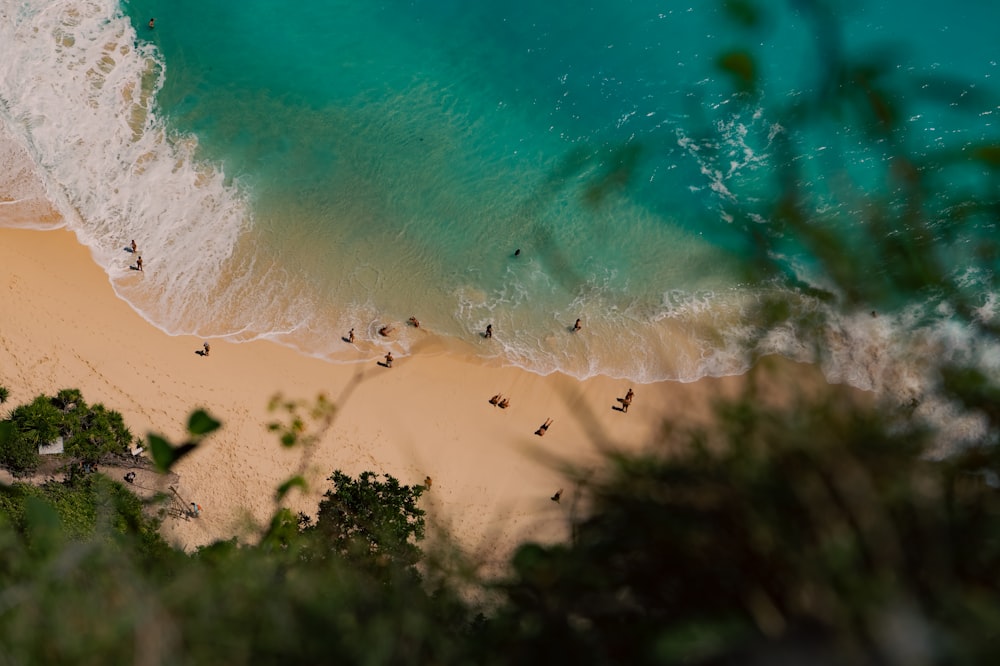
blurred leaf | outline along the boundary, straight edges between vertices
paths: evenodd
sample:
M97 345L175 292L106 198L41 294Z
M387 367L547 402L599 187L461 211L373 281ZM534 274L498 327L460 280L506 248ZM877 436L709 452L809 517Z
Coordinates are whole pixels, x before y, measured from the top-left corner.
M164 438L154 434L148 434L149 449L158 472L168 472L175 460L173 448Z
M723 8L730 18L744 27L753 28L758 26L761 21L761 15L758 6L748 0L725 0L723 3Z
M305 479L301 476L297 475L297 476L290 478L280 485L276 493L276 500L278 501L282 500L285 496L292 488L297 487L304 491L308 488Z
M204 410L196 410L191 414L188 425L188 432L194 437L203 436L212 432L219 428L221 424L213 418Z
M191 442L186 443L177 447L173 447L165 438L154 434L149 434L148 438L150 450L157 470L161 472L167 472L183 457L195 449L197 445Z
M720 68L732 76L738 88L742 91L751 91L755 89L757 81L756 63L748 51L739 50L726 53L718 58L717 63Z
M37 550L39 555L47 555L51 553L63 543L64 539L61 522L58 514L50 503L37 497L28 497L24 506L27 529L31 536L30 540L33 548Z
M982 162L993 168L1000 167L1000 145L985 145L973 149L972 154L973 158Z
M584 193L584 200L590 205L595 207L601 204L607 196L625 188L636 171L642 151L640 145L635 142L621 147L614 151L605 162L604 172L588 185Z

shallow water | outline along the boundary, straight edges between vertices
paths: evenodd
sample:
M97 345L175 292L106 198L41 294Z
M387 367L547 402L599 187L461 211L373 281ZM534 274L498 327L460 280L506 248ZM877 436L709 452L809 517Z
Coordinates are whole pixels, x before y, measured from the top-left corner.
M770 175L788 157L776 148L784 140L800 153L802 185L814 192L816 209L853 213L853 201L839 197L840 177L881 188L885 155L855 128L841 124L788 127L782 112L791 100L813 93L831 49L859 53L889 43L894 71L917 77L961 77L954 95L977 106L958 115L917 96L907 99L906 139L922 150L992 137L995 105L977 95L995 85L992 40L982 26L996 24L1000 10L982 3L941 16L936 4L891 2L846 11L840 34L819 29L815 16L794 3L766 2L764 26L754 34L726 19L715 3L637 2L300 2L294 6L251 0L234 10L192 0L64 0L57 2L0 0L0 94L4 127L26 145L50 196L109 273L116 291L153 323L171 333L274 339L314 355L353 360L341 339L349 329L405 354L416 338L401 322L415 314L426 330L469 344L474 353L535 371L625 377L639 382L740 373L762 352L815 360L816 333L809 324L826 304L745 270L752 248L734 212L766 204L778 194ZM892 361L893 340L916 321L932 335L951 329L947 312L927 319L935 304L903 301L878 321L842 315L821 338L828 377L873 389L911 360L905 352ZM749 43L765 64L759 95L740 97L715 65L718 52ZM793 314L775 327L758 306L779 292ZM942 333L955 353L977 353L962 336ZM139 276L126 245L137 238L146 270ZM397 322L398 335L389 343L375 333L385 322ZM796 278L810 282L810 262L802 256ZM992 313L992 291L983 287L983 306ZM496 334L487 344L480 335L488 323Z

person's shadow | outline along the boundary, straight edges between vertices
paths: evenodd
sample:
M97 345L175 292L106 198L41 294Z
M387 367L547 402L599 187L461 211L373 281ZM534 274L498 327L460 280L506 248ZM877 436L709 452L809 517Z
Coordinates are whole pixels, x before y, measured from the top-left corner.
M346 343L353 344L353 343L348 337L344 336L343 335L342 340Z
M199 349L194 352L195 353L201 356L205 356L207 355L204 349Z
M390 368L391 366L386 363L382 361L377 361L377 365L382 366L380 367Z
M612 405L612 409L616 411L625 412L625 410L623 407Z

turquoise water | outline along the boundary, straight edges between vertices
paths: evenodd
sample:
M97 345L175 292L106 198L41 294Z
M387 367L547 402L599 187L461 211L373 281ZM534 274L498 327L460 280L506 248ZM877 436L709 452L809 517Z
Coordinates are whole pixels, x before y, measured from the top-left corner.
M836 54L862 54L891 45L884 60L893 76L922 80L908 96L900 139L919 152L994 137L996 51L987 27L1000 20L1000 5L979 2L943 12L931 2L847 3L830 24L812 2L761 2L761 24L748 29L714 3L591 0L582 2L306 1L290 5L252 0L233 5L190 0L148 0L45 3L1 0L12 20L0 55L17 56L5 72L5 120L30 146L57 201L108 270L117 291L154 323L171 332L248 339L267 337L342 362L377 356L382 346L415 353L427 331L467 345L476 354L544 373L559 370L582 378L600 373L644 382L743 372L759 352L810 358L815 332L797 327L823 305L768 277L747 273L745 260L756 251L745 230L769 221L741 214L767 210L778 191L771 176L793 158L818 210L856 212L839 185L845 177L863 188L884 188L886 152L849 121L788 127L786 109L823 86L825 67ZM857 364L858 349L878 357L902 319L873 322L847 317L838 324L849 341L825 365L829 377L868 387L879 382L868 362ZM759 92L740 96L715 64L719 53L746 45L761 63ZM784 293L795 316L773 327L756 312L762 296ZM147 270L138 281L121 246L137 236ZM363 343L360 352L340 339L353 327ZM60 81L49 98L29 82ZM398 325L392 341L375 334L386 322ZM792 259L800 280L809 281L809 263ZM420 333L401 324L412 315L422 320ZM488 323L496 333L488 344L479 335ZM584 330L568 332L577 317Z

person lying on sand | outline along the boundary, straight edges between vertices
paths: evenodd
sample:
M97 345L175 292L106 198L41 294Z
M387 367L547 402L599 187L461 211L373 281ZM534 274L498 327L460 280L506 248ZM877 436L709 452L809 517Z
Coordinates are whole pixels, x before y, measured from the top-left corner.
M506 409L509 405L509 400L506 398L502 398L497 405L497 406L503 409Z
M553 419L549 418L540 426L538 430L535 431L535 434L539 436L544 436L548 428L552 424L552 420Z
M497 395L492 396L490 400L489 399L490 404L494 405L495 406L499 403L503 395L499 394L495 394Z

